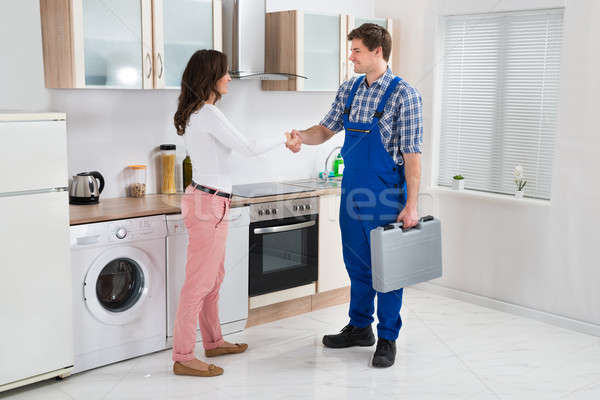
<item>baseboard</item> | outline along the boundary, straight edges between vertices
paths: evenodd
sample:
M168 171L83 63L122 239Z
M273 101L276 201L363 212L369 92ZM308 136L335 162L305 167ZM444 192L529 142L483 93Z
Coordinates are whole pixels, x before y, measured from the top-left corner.
M41 381L57 377L63 378L68 376L73 372L73 367L71 366L65 368L41 374L27 378L12 382L0 385L0 392L8 391L9 390Z
M341 304L349 303L350 299L350 287L348 286L346 287L340 288L318 293L312 296L311 301L311 311L329 307Z
M246 328L267 323L286 318L309 312L311 311L311 295L299 298L285 301L256 308L250 309L248 313L248 319Z
M600 325L598 325L530 308L493 299L483 296L473 294L459 290L445 287L430 283L421 283L410 287L412 288L429 292L493 309L532 319L553 325L582 333L600 337Z
M249 309L254 309L276 304L316 294L316 283L313 282L309 284L279 291L251 297L249 299Z
M349 302L350 294L350 287L345 287L303 297L255 308L251 308L249 311L247 327L263 324L309 312L324 308Z

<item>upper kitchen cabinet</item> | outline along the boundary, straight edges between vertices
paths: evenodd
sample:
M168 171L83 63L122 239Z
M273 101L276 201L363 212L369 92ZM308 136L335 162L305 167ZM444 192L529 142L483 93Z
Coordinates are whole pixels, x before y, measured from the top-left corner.
M360 26L365 23L372 23L383 27L388 30L391 35L392 31L392 20L388 18L376 18L360 17L348 16L348 27L349 33L353 29Z
M221 0L153 0L154 54L154 63L156 67L154 84L156 88L169 88L180 87L182 74L189 59L194 52L199 49L213 49L222 51L222 5Z
M153 88L152 48L152 19L151 0L40 0L45 78L47 88L83 88L88 87Z
M47 88L122 88L145 89L171 87L178 87L183 69L193 51L203 48L221 48L221 0L40 0L45 78Z
M270 71L275 71L300 75L308 77L308 79L298 78L280 81L262 81L262 90L305 91L336 91L347 74L346 49L346 16L319 15L295 10L289 11L266 13L265 37L265 70Z

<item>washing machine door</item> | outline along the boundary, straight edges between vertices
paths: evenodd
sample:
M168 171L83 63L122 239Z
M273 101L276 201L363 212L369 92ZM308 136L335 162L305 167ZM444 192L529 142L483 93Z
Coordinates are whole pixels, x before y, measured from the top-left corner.
M100 321L107 324L120 325L130 323L139 317L143 311L143 304L150 295L150 286L152 282L152 273L154 269L150 259L145 252L136 248L119 246L105 251L96 259L88 271L84 281L84 299L89 312Z

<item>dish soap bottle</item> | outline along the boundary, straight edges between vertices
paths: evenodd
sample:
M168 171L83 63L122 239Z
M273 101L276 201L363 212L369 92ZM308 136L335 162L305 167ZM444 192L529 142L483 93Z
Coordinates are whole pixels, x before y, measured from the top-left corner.
M190 185L192 181L192 166L191 159L188 153L186 151L186 156L182 163L183 174L183 191L184 189L184 192L188 185Z
M344 162L342 157L340 153L339 152L333 163L333 168L334 176L338 177L343 175L344 166Z

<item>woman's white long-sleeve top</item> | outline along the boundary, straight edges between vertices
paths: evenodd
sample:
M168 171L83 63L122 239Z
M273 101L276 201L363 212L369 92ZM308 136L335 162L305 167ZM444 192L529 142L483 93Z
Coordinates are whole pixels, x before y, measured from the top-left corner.
M193 180L198 184L217 189L231 194L232 188L230 156L233 150L245 156L257 156L285 143L285 135L275 137L267 141L255 141L246 137L234 127L217 107L211 104L205 104L199 111L191 115L188 126L183 137L186 148L192 162Z

